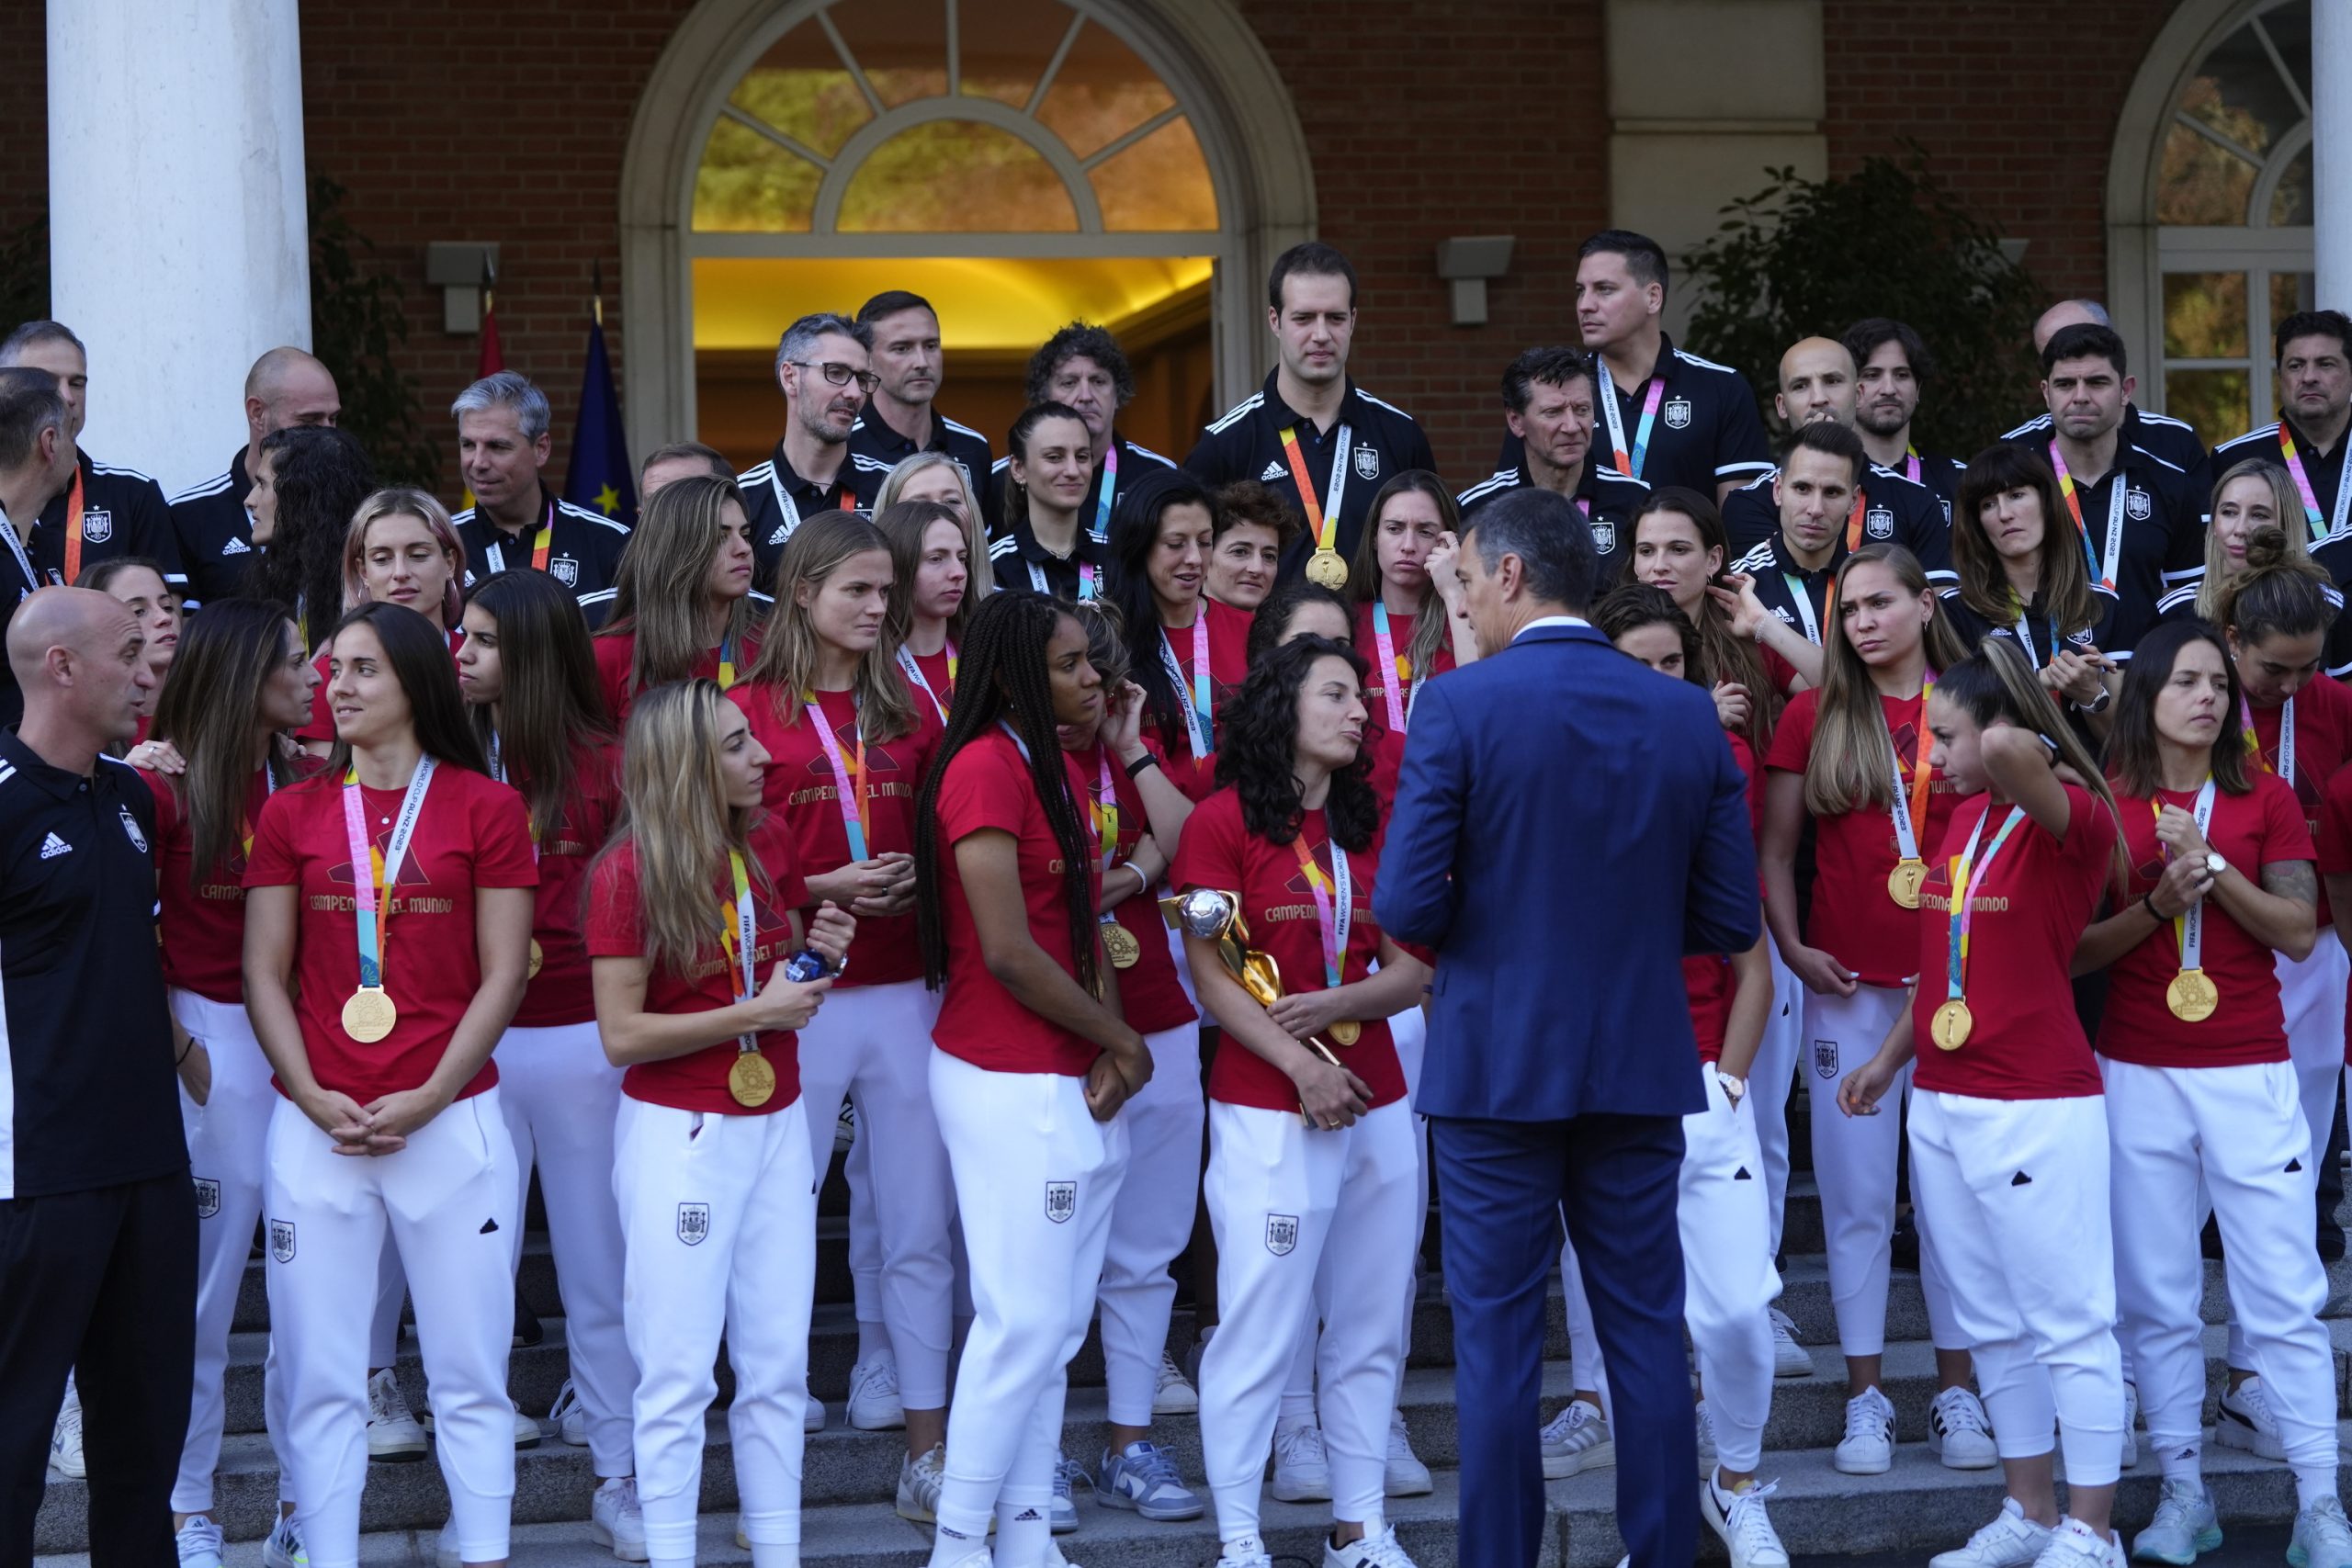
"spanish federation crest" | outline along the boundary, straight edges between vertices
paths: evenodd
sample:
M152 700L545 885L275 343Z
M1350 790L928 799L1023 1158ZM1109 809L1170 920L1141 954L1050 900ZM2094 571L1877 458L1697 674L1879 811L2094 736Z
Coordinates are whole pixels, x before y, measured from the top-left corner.
M220 1184L216 1179L192 1178L197 1215L200 1219L208 1219L217 1216L220 1207Z
M2137 521L2146 521L2153 513L2153 500L2148 492L2136 487L2127 489L2125 510L2128 515Z
M1277 1257L1289 1256L1295 1249L1298 1237L1299 1220L1295 1215L1270 1214L1267 1218L1265 1244L1269 1252Z
M1664 422L1669 429L1681 430L1689 428L1692 419L1692 405L1687 398L1677 397L1667 401L1663 406Z
M559 556L551 558L548 567L549 575L568 588L577 588L580 575L580 563L576 558L569 556Z
M113 531L113 523L110 509L92 507L85 510L82 520L82 532L84 539L88 543L101 544L110 540Z
M1612 521L1601 519L1593 519L1589 521L1589 528L1597 552L1603 555L1612 553L1616 547L1615 526Z
M710 1222L708 1204L702 1202L683 1202L678 1205L676 1230L678 1239L688 1247L700 1246L709 1236Z
M1885 540L1893 538L1894 530L1894 518L1891 509L1883 506L1872 506L1867 511L1865 518L1865 532L1873 539Z
M1352 457L1352 467L1357 479L1369 481L1377 478L1380 470L1380 455L1377 449L1366 445L1359 445L1354 447Z
M269 1236L272 1258L281 1264L289 1264L296 1257L296 1226L293 1222L272 1219L269 1223Z
M149 845L135 818L127 806L119 808L119 817L127 835L138 852L143 854L149 852Z
M1075 1213L1077 1183L1073 1181L1047 1181L1045 1191L1045 1211L1048 1220L1057 1224L1068 1223Z
M1813 1053L1814 1066L1817 1076L1825 1080L1833 1080L1838 1077L1838 1045L1835 1040L1817 1040L1814 1042Z

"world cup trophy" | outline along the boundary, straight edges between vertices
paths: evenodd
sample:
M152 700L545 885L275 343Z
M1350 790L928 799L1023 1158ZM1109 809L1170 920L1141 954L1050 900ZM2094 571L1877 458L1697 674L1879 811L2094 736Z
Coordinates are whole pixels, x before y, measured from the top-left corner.
M1248 948L1249 932L1235 895L1202 888L1165 901L1163 907L1170 925L1187 934L1216 942L1223 965L1253 998L1270 1009L1284 994L1278 964L1271 954ZM1334 1066L1343 1066L1339 1057L1320 1038L1309 1035L1303 1042L1310 1051ZM1302 1105L1302 1116L1310 1127L1317 1124Z

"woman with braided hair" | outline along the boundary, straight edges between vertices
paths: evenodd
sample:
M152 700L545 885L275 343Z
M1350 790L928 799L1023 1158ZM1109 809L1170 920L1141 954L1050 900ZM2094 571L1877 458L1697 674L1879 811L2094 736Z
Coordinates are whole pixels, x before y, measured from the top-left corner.
M961 654L956 702L917 806L917 912L927 983L946 992L933 1034L929 1082L961 1210L975 1317L951 1405L932 1568L1041 1568L1051 1553L1049 1524L1069 1363L1087 1333L1128 1149L1119 1108L1151 1078L1152 1062L1142 1036L1123 1019L1116 973L1099 938L1100 848L1080 807L1087 785L1058 742L1058 727L1096 728L1103 714L1102 682L1088 655L1089 637L1066 606L1041 593L1015 590L990 596L974 615ZM993 1560L988 1541L991 1511L999 1525Z

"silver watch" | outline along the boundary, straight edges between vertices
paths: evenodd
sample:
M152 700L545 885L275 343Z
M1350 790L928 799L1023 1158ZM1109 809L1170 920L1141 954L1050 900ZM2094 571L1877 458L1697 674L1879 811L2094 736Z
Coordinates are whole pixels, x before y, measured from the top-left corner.
M2209 874L2217 878L2230 868L2222 854L2209 851L2207 856L2207 867Z

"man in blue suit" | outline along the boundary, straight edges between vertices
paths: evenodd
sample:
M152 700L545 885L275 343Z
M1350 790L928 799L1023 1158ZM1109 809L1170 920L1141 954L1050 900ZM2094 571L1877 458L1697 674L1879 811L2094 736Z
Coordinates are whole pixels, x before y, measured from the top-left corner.
M1537 1404L1545 1297L1564 1210L1615 1394L1619 1526L1635 1568L1682 1568L1693 1560L1697 1524L1695 1428L1683 1342L1683 1276L1676 1213L1682 1116L1706 1104L1679 961L1686 952L1744 952L1759 938L1756 865L1742 780L1705 688L1656 675L1619 653L1583 618L1594 597L1597 552L1572 502L1533 488L1498 498L1465 525L1459 567L1481 659L1427 686L1419 700L1374 905L1385 931L1437 950L1432 1020L1418 1107L1430 1118L1445 1224L1444 1272L1453 1311L1461 1452L1460 1562L1476 1568L1528 1568L1540 1553L1544 1519Z

